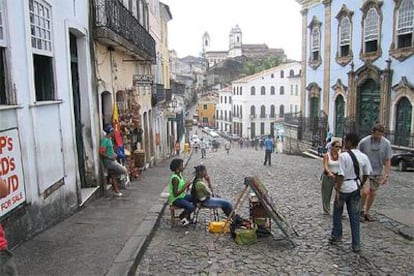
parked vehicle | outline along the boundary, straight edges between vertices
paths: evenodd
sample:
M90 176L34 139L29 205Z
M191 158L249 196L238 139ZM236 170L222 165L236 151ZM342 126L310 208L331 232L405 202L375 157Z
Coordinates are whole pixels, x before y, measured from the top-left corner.
M213 131L210 131L209 134L213 139L216 139L220 137L217 132Z
M401 152L403 153L399 153L393 154L393 155L391 159L391 166L395 166L397 167L399 171L404 171L408 168L414 168L414 152Z

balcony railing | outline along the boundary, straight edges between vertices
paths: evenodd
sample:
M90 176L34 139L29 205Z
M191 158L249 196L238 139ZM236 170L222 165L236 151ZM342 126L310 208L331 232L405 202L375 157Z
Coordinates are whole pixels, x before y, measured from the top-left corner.
M94 32L97 39L108 39L129 50L147 59L155 60L156 56L155 41L147 31L131 13L128 9L127 10L119 0L94 0L95 24L95 28Z

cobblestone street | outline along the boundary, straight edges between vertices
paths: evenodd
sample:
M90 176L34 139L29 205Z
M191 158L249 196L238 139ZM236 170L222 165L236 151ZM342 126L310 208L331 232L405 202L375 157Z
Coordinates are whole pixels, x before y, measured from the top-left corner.
M160 223L137 269L137 275L236 275L330 274L352 275L357 274L407 274L414 273L414 242L396 233L401 225L375 212L381 209L395 209L414 210L414 202L413 172L392 172L389 185L381 187L374 208L374 214L379 219L375 222L361 223L361 232L362 252L358 254L352 252L348 217L343 219L344 233L343 242L334 246L328 242L332 224L332 217L322 214L319 179L321 171L321 161L313 159L282 154L272 154L272 166L263 166L264 150L240 149L234 144L230 154L226 154L222 146L217 152L208 152L206 159L200 159L200 152L194 153L185 171L186 180L192 178L192 168L201 163L206 165L217 194L234 202L244 187L243 182L245 177L257 175L264 182L273 198L278 203L280 210L299 233L299 237L292 237L298 246L293 247L284 237L273 222L274 237L261 238L254 245L244 246L237 245L228 234L222 235L216 243L217 234L209 233L205 227L205 223L194 226L171 228L168 207L164 213ZM248 199L238 208L237 213L248 219ZM203 210L200 221L205 222L209 213Z

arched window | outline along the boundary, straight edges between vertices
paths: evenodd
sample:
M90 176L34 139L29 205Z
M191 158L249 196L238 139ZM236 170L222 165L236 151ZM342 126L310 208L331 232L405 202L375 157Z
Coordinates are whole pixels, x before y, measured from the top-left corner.
M255 107L253 104L250 108L250 116L254 116L255 117L256 112L255 111Z
M225 110L224 115L224 120L227 121L227 110Z
M255 88L253 85L251 88L251 95L255 95Z
M294 76L294 71L292 68L289 72L289 76L292 77Z
M240 114L239 107L237 104L236 116L239 117L240 117Z
M233 95L236 95L236 87L233 87Z
M340 50L339 48L339 53L341 57L345 57L349 55L350 55L351 32L351 25L349 17L343 17L340 23L339 30L339 38L340 36L339 44Z
M271 86L270 90L270 94L273 95L275 95L275 87L273 86Z
M274 78L274 74L272 72L271 76L272 80Z
M242 87L240 87L240 95L242 95Z
M284 72L282 69L280 72L280 78L284 78Z
M284 105L280 105L279 110L279 117L284 117Z
M413 47L414 18L414 0L403 0L400 5L398 11L397 28L396 33L397 31L397 48Z
M233 114L235 114L236 116L237 117L236 106L233 106Z
M220 103L223 103L223 96L220 96Z
M379 30L379 17L376 9L374 8L370 8L364 21L364 52L367 53L375 52L378 50Z
M284 95L284 86L281 86L280 89L280 95Z
M237 87L236 90L237 91L236 94L239 95L239 87Z
M295 96L298 96L298 86L296 83L295 88Z
M240 106L240 118L243 118L242 110L242 106Z
M227 104L227 96L224 96L224 103Z
M270 107L270 116L271 118L275 118L275 107L276 106L272 105Z
M261 89L261 95L265 95L266 94L265 87L266 86L262 86Z
M261 108L260 112L260 116L261 118L265 118L266 116L266 109L264 105L262 105Z
M312 51L311 57L313 61L317 61L319 59L320 47L320 31L318 27L317 27L312 30L312 34L311 53Z
M232 104L232 98L233 97L229 96L229 104Z
M220 110L220 120L223 120L223 110Z

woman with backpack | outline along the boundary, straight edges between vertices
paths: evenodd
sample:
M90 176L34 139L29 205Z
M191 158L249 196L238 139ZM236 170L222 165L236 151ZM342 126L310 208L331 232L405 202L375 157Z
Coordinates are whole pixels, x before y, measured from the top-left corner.
M192 196L195 204L200 203L203 207L212 208L221 208L227 217L230 215L233 209L232 203L228 200L222 199L223 198L214 197L212 191L211 181L206 168L204 165L199 165L195 167L195 173L194 171L195 176L191 191Z

